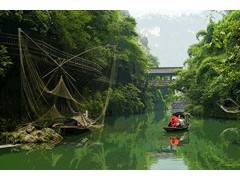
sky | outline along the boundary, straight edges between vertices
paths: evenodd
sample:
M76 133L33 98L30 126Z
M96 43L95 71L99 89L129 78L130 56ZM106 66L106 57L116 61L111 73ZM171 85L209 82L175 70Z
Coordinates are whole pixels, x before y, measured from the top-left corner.
M148 38L148 45L150 49L151 54L157 57L161 67L168 67L183 66L184 62L188 59L187 50L190 45L198 42L196 38L196 33L201 30L206 28L209 21L210 16L215 18L217 20L222 17L218 14L213 12L207 11L197 11L199 10L191 11L175 11L153 10L155 11L147 10L129 10L129 14L135 18L137 23L137 29L138 33Z

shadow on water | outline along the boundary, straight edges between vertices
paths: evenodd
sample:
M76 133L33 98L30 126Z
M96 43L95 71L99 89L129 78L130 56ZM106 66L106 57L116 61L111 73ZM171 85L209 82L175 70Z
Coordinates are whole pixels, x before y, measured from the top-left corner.
M14 149L0 150L0 169L239 169L239 147L230 144L224 145L219 138L219 132L228 127L240 126L238 122L224 123L217 121L192 120L192 127L189 132L167 133L162 129L166 124L168 119L167 115L163 118L156 113L146 113L146 114L123 117L114 117L107 119L107 123L103 129L79 135L67 136L62 143L53 148L36 148L28 150ZM217 131L211 129L215 127L220 129Z

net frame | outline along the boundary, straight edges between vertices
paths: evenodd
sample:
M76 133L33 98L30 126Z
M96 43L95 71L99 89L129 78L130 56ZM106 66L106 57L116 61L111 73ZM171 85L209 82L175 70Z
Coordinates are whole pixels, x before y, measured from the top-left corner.
M49 115L54 119L59 119L70 118L78 121L80 125L87 128L92 126L98 122L102 125L104 124L104 119L111 95L113 82L116 72L116 55L115 57L116 46L114 45L99 46L88 49L76 55L69 56L64 58L52 54L51 51L53 49L61 54L67 54L43 42L45 49L43 47L40 43L32 39L32 38L19 28L18 31L18 43L20 60L21 90L21 94L24 104L24 109L27 113L27 117L22 117L34 120L45 119L47 113ZM83 55L87 53L103 47L106 48L111 48L113 51L113 58L109 81L109 86L107 90L107 94L103 108L98 117L94 119L90 119L84 115L83 111L80 111L81 108L77 109L76 107L81 107L81 102L79 99L83 98L74 83L77 80L65 69L65 65L69 68L77 68L81 66L85 66L89 65L89 60L81 57ZM34 57L29 50L31 48L30 44L41 53L48 57L41 60L41 63L46 64L52 68L51 70L42 75L38 72L41 71L37 61L33 61ZM72 115L67 117L60 112L55 104L58 97L65 99ZM59 79L51 91L48 85L52 83L54 79ZM76 61L81 59L88 63L86 65ZM54 100L49 100L49 96L54 96ZM50 47L49 52L46 48ZM97 68L102 66L95 65ZM91 67L88 71L92 72ZM42 108L45 104L46 108ZM71 94L75 91L74 95Z

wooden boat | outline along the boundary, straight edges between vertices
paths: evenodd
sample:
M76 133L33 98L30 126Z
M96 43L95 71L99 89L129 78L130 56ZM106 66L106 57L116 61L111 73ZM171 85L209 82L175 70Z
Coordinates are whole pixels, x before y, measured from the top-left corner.
M174 127L166 126L168 127L163 127L164 130L168 132L180 131L184 131L188 130L189 126L190 126L189 122L190 114L185 112L178 112L171 114L176 116L180 115L182 119L185 119L186 123L186 125L182 127Z
M162 128L168 132L181 131L183 131L188 130L189 126L188 124L187 126L183 127L163 127L165 128Z
M52 126L54 128L55 128L59 130L58 132L63 135L71 134L75 134L87 132L93 130L91 129L96 129L101 128L104 126L102 125L92 124L88 124L84 125L80 124L78 120L74 119L67 119L62 123L57 123Z

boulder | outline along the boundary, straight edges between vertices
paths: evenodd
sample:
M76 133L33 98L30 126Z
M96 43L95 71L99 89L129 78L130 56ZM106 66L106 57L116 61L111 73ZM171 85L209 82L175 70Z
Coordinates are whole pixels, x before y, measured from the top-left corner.
M48 140L45 135L43 131L39 130L36 130L32 132L31 135L33 135L36 139L36 140L38 143L47 142Z
M49 141L55 144L59 143L63 139L62 136L55 132L53 129L49 128L46 128L42 129L42 130L48 140Z
M28 125L21 128L16 131L24 131L29 134L35 130L37 129L31 124L28 124Z
M42 131L44 134L49 135L56 133L53 129L49 128L43 128Z
M27 134L23 139L23 143L36 143L37 142L37 138L34 136L30 134Z
M14 132L10 132L4 133L6 137L8 143L11 143L16 144L22 142L24 142L24 137L28 134L24 131L18 131Z
M36 137L40 137L44 135L43 131L40 130L36 130L34 131L30 134Z
M19 131L14 134L16 134L15 139L15 143L20 143L18 142L24 143L25 141L25 137L29 134L25 131Z
M43 128L42 130L38 130L33 126L30 124L26 126L19 129L15 132L11 132L5 133L6 136L9 142L14 144L19 143L23 144L34 143L49 143L56 144L62 141L62 136L55 132L53 129L49 128Z

